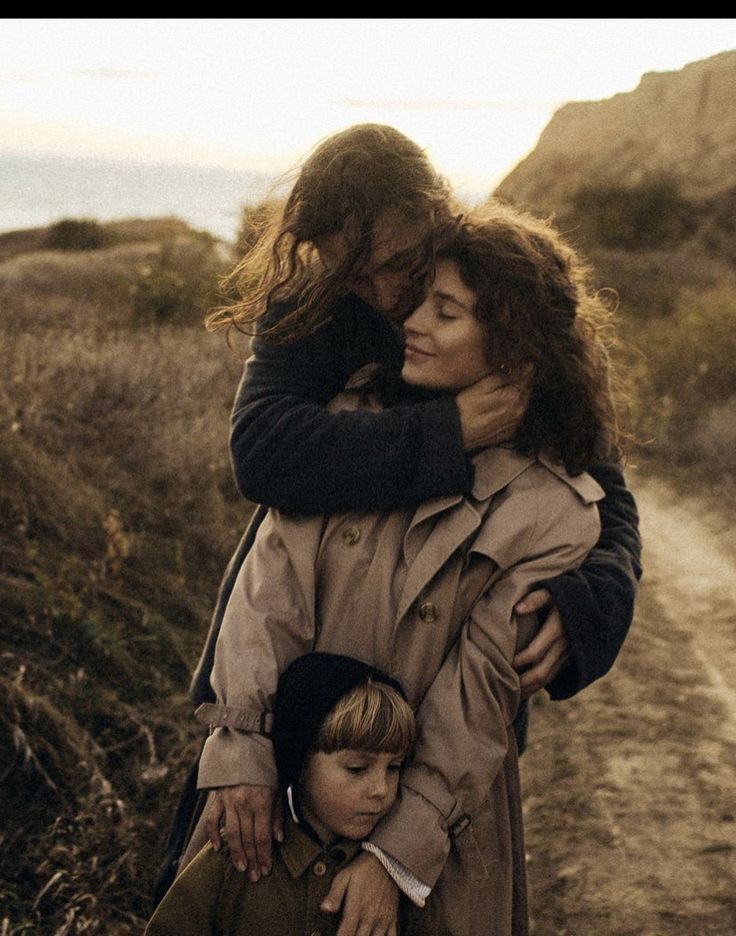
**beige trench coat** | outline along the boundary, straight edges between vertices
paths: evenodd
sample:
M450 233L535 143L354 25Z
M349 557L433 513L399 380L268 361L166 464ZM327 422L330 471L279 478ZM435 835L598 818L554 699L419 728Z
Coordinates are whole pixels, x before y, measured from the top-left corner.
M600 528L596 503L604 493L588 474L571 478L558 466L499 447L486 449L476 456L473 495L436 498L414 509L387 514L348 514L330 517L293 517L270 511L241 570L224 618L211 679L219 704L203 706L200 717L212 726L200 766L199 787L207 788L245 783L276 786L276 773L267 732L273 694L279 673L297 656L313 649L350 654L385 669L402 683L419 719L415 752L403 772L400 801L371 835L371 840L433 889L424 911L409 906L402 933L518 936L526 932L525 887L516 750L511 727L518 705L518 678L511 664L515 652L531 638L530 622L517 619L513 607L537 583L577 566L597 540Z

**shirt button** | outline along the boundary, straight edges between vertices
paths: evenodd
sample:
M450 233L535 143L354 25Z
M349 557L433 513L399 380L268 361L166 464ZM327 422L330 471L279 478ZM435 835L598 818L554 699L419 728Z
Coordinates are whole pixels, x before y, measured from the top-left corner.
M361 534L359 528L353 525L343 528L342 533L342 538L346 545L355 545L360 539Z
M424 601L419 608L419 616L424 623L432 623L436 621L439 615L436 605L431 601Z
M319 860L315 862L313 868L313 872L315 876L320 877L324 876L327 871L327 865L323 860Z

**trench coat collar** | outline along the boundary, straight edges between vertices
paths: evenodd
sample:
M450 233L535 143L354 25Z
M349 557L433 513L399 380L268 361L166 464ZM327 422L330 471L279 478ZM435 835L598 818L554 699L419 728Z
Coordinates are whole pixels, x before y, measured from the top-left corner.
M301 877L304 873L319 856L339 850L345 857L341 864L352 859L360 849L360 842L348 839L340 839L329 846L323 846L316 841L301 827L288 817L285 822L285 830L284 841L280 847L285 866L293 879Z
M419 506L414 515L404 538L404 554L409 568L397 610L399 620L403 617L426 585L437 573L452 554L478 530L481 525L491 497L529 467L536 459L520 455L511 449L493 447L480 451L473 459L475 477L471 496L457 495L435 498ZM427 522L432 532L427 534Z
M474 457L475 477L472 494L476 501L483 501L503 488L534 463L538 462L572 489L583 502L589 504L602 499L606 494L598 483L587 473L572 476L568 474L564 467L544 454L533 456L523 455L510 448L495 446L483 450Z
M471 550L489 558L501 569L508 569L534 545L529 539L536 527L536 517L542 505L536 500L541 491L536 483L531 481L527 496L518 501L515 511L507 510L502 502L494 514L493 522L482 527L472 545ZM539 465L573 491L583 504L590 505L604 497L605 493L593 478L586 473L575 476L569 475L562 466L544 455L535 457L523 456L508 449L486 450L479 462L474 493L478 496L487 495L491 497L499 491L499 481L505 476L508 484L533 464ZM502 454L486 457L489 451ZM556 496L547 488L548 496Z
M404 555L409 568L397 611L397 620L401 619L427 584L436 575L448 558L480 529L493 497L500 492L535 463L540 463L576 492L584 503L591 503L602 498L605 493L587 473L573 478L560 466L543 456L526 456L509 447L493 446L480 451L472 459L475 471L474 484L470 495L455 495L435 498L419 506L415 512L404 538ZM518 516L493 524L487 524L479 537L472 542L471 551L487 556L500 568L508 568L516 560L528 534ZM527 509L532 509L531 503L527 502Z
M434 498L419 505L413 516L404 538L404 552L409 565L414 562L421 551L417 542L416 532L421 525L435 517L435 524L439 519L438 515L452 510L454 521L448 530L443 524L443 550L442 561L453 552L462 541L480 525L485 511L485 503L533 464L536 458L521 455L512 449L500 447L489 447L476 454L472 460L475 474L471 496L458 494Z

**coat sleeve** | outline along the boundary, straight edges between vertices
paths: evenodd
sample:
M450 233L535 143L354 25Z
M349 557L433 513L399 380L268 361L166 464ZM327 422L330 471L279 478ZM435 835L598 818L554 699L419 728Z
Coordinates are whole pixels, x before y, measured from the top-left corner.
M542 587L548 588L557 607L570 644L571 662L547 688L552 699L568 699L608 672L614 662L627 635L633 616L637 584L641 575L641 541L639 536L637 507L620 469L609 464L596 466L589 471L605 491L605 498L599 504L601 523L601 537L579 569L542 583Z
M232 412L230 447L236 483L247 499L291 512L316 514L356 510L386 510L414 505L433 496L468 492L472 484L472 467L463 450L458 410L452 395L378 412L329 413L325 405L344 387L350 375L367 363L378 362L401 366L401 345L397 333L384 318L363 304L347 299L327 323L309 336L286 344L255 337L252 358L247 362Z
M321 524L320 520L280 518L273 510L263 520L246 562L242 565L226 608L215 649L211 680L217 703L202 705L197 716L209 724L211 732L204 745L199 765L198 788L210 788L247 784L277 787L277 777L271 741L266 735L279 675L293 659L312 650L315 637L312 577ZM290 535L298 537L303 566L296 569L284 542L284 526Z
M517 645L519 624L513 608L536 581L577 565L597 539L600 527L595 505L581 505L572 492L559 500L555 509L538 515L528 528L528 540L534 552L501 574L474 606L458 638L421 703L418 715L418 737L414 756L402 775L401 799L370 837L372 843L403 865L424 884L433 887L443 867L453 841L461 853L473 834L473 817L488 794L507 754L509 734L519 701L519 680L512 664ZM512 510L512 499L505 505Z

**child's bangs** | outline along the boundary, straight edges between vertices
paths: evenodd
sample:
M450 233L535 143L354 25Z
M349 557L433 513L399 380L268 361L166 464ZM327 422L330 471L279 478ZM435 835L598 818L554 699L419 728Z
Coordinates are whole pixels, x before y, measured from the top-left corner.
M366 750L371 752L408 753L414 739L415 721L411 707L395 689L383 683L369 681L352 690L340 700L324 721L316 741L315 748L326 753L344 749Z

